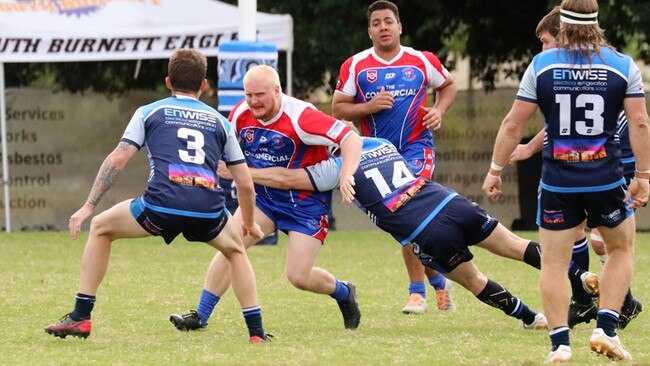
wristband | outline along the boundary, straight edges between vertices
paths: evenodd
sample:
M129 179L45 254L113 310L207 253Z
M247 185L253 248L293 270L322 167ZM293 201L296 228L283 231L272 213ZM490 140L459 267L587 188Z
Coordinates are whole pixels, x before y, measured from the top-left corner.
M643 170L635 169L636 174L637 173L644 174L650 174L650 170Z
M490 167L492 170L497 171L502 171L504 167L497 164L492 161Z
M496 178L500 178L500 175L495 175L489 172L488 171L487 176L488 176Z

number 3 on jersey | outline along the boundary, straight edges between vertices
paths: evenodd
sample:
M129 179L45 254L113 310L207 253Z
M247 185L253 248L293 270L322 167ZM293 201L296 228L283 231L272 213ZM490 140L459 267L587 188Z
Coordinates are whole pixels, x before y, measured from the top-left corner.
M205 161L205 152L203 149L205 143L203 133L199 131L187 128L180 128L177 133L178 138L186 141L187 150L178 149L179 156L182 161L202 165Z
M387 196L393 191L405 184L414 180L415 178L411 171L406 165L404 161L399 160L394 162L391 183L393 188L389 187L388 183L378 168L373 168L364 172L365 177L371 179L374 184L382 196L383 197Z
M603 133L604 129L604 120L602 115L604 111L604 100L602 96L597 94L580 94L576 96L574 105L573 106L570 94L556 94L556 103L559 104L559 132L560 136L566 136L571 135L572 116L573 110L584 109L585 120L576 120L574 123L576 133L583 136L597 136Z

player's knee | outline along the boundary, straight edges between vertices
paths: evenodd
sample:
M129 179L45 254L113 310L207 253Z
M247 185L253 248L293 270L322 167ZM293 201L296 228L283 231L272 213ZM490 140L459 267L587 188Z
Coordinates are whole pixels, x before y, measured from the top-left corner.
M99 214L91 219L89 233L94 236L108 236L112 239L112 232L111 223L107 215Z
M287 271L286 277L292 285L301 290L308 290L309 288L309 277L300 273L293 271Z

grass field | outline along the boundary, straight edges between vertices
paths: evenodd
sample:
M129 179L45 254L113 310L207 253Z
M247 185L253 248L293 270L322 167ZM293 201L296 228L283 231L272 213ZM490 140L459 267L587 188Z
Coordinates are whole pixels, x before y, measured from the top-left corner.
M278 246L254 247L248 252L256 271L266 330L276 335L272 344L248 345L246 331L238 304L231 291L223 298L206 331L179 333L168 321L169 314L195 308L202 285L204 273L213 254L210 247L179 240L169 247L157 238L115 242L109 271L100 289L93 317L93 333L88 339L68 338L64 340L44 334L43 328L72 309L85 237L72 242L66 233L0 234L0 365L375 365L541 365L549 349L548 334L543 331L523 330L520 322L478 301L467 291L457 286L453 293L459 310L452 314L442 314L432 309L423 316L407 316L400 313L407 296L407 280L399 248L388 236L379 232L337 232L331 234L321 252L318 263L336 276L356 283L362 314L361 326L356 332L343 329L341 315L333 298L295 290L283 276L286 244L284 235ZM487 276L501 283L535 309L541 309L538 287L538 272L524 264L496 257L476 248L476 262ZM646 310L620 334L636 365L650 365L650 338L646 332L650 310ZM650 233L638 235L633 291L641 301L650 307ZM588 325L582 324L571 331L574 365L609 365L610 361L589 352L587 342L594 322ZM592 270L599 271L601 266L596 257L592 255ZM435 308L435 298L430 289L429 304ZM537 233L520 233L525 237L535 238Z

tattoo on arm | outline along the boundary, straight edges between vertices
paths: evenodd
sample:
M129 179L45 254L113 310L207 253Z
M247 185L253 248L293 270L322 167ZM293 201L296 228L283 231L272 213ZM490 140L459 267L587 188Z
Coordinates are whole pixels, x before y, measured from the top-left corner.
M88 198L87 202L93 206L97 206L103 197L111 188L121 172L121 169L115 166L111 159L111 155L104 160L104 161L98 173ZM125 151L130 145L124 142L120 142L115 150L121 151Z

